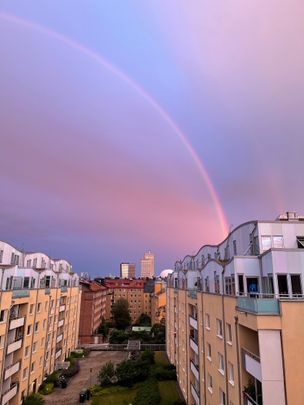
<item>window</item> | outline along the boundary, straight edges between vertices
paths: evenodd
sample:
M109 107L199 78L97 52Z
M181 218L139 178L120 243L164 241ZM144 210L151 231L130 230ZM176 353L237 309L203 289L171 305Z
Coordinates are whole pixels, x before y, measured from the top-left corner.
M0 251L0 263L2 263L3 257L3 252L5 251L1 250Z
M212 377L208 372L207 383L209 392L212 394L213 390L213 382Z
M214 273L214 292L218 294L220 294L220 279L218 273L217 275L215 271Z
M232 363L228 362L228 380L231 385L234 385L234 368Z
M261 236L262 250L262 251L266 251L270 249L271 247L271 236Z
M225 294L228 295L235 295L235 282L234 275L231 275L231 277L225 277Z
M210 315L206 313L205 316L206 328L210 330Z
M44 346L45 337L44 339L44 336L41 340L41 346Z
M210 292L209 283L209 279L208 275L205 279L205 292Z
M304 249L304 236L297 236L297 247L301 249Z
M43 357L41 355L39 362L39 366L42 366Z
M212 351L211 344L207 343L207 358L210 362L212 358Z
M41 303L38 303L37 306L37 312L40 312L41 308Z
M225 392L224 392L220 389L219 388L219 393L220 405L226 405L226 401Z
M38 332L39 324L38 320L35 324L35 330L34 328L35 333Z
M217 319L216 321L217 325L217 336L221 338L223 337L223 331L222 320Z
M36 268L37 266L37 259L36 257L33 261L33 268Z
M227 342L228 344L232 344L232 329L231 324L227 323L226 326L227 324Z
M26 346L25 351L25 356L26 358L29 354L29 352L30 346Z
M275 235L277 236L273 236L273 247L276 248L281 248L285 247L283 245L283 236L281 235Z
M34 306L34 304L31 304L30 307L30 314L33 314Z
M224 364L224 358L222 354L220 353L218 353L218 371L222 374L224 374L225 367Z
M244 295L244 276L242 275L238 275L238 283L239 295Z
M22 378L25 379L27 377L28 369L27 367L23 369Z
M45 329L46 323L46 319L44 319L43 322L43 329Z
M31 334L32 326L33 325L28 325L27 330L27 335L30 335Z
M28 289L30 284L30 277L24 277L24 279L23 288Z
M36 352L37 342L35 342L33 343L32 352Z
M31 365L31 372L33 372L35 368L35 363L34 361Z
M299 274L291 274L290 276L291 280L292 294L296 296L301 295L302 295L301 277L301 275Z
M0 322L4 322L6 318L6 310L1 310L0 313Z
M0 347L1 349L4 345L4 335L0 336Z
M233 240L233 251L234 255L237 255L237 245L236 240Z

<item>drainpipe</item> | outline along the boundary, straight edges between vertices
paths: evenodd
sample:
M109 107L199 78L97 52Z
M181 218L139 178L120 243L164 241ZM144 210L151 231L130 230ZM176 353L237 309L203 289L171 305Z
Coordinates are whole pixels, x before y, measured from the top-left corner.
M228 365L227 356L226 337L226 327L225 314L224 295L224 275L226 267L223 264L222 277L222 308L223 328L223 336L224 346L225 366L225 382L226 388L227 404L229 404L229 394L228 375Z
M238 316L236 316L234 317L235 321L235 329L236 341L237 359L238 380L239 402L240 405L241 403L242 398L241 381L240 362L239 344L239 340L238 321Z

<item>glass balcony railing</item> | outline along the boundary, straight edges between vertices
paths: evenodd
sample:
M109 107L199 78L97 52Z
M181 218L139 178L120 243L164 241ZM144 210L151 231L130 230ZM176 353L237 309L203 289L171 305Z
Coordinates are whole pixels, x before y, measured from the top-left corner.
M241 311L254 313L259 314L269 314L280 315L280 310L279 301L274 298L261 298L241 297L237 297L237 309Z

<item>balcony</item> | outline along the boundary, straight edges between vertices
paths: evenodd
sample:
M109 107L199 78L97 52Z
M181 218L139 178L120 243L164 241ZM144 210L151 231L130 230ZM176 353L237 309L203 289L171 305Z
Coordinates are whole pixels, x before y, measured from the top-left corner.
M55 354L55 359L59 358L61 356L62 352L62 351L60 348Z
M272 298L261 298L241 297L237 297L237 310L244 312L249 312L257 314L266 314L279 315L280 313L279 300Z
M12 330L23 326L25 322L25 317L11 317L10 320L9 330Z
M63 334L61 334L57 337L56 341L57 343L61 342L63 338Z
M261 370L260 358L255 354L246 349L243 348L242 350L244 367L246 371L256 379L260 381L262 381Z
M8 345L7 350L7 354L10 354L16 351L22 347L22 343L23 339L21 336L20 338Z
M45 294L48 295L49 295L51 290L49 289L51 288L45 288Z
M61 286L61 292L67 292L68 287L66 286Z
M191 382L191 393L195 401L196 405L200 405L200 398L199 394Z
M196 330L198 330L198 326L197 319L190 315L189 317L189 321L190 325L191 326Z
M191 299L196 299L197 297L197 289L189 289L188 292L188 297L193 298Z
M4 379L6 380L7 379L20 370L20 361L18 361L18 362L11 366L6 368L5 371Z
M30 293L30 291L26 289L21 290L21 289L19 290L13 290L12 293L12 297L15 298L29 297Z
M190 336L190 346L197 355L198 353L198 345Z
M59 312L61 312L65 311L65 305L61 305L59 308Z
M261 405L253 399L248 393L244 392L243 395L244 393L244 405Z
M61 319L58 323L58 328L59 328L64 325L64 319Z
M194 364L192 360L190 362L190 366L191 370L195 377L198 382L199 380L199 367Z
M18 383L16 383L12 385L9 390L6 391L2 396L2 400L1 404L4 405L8 403L12 398L14 398L18 391Z

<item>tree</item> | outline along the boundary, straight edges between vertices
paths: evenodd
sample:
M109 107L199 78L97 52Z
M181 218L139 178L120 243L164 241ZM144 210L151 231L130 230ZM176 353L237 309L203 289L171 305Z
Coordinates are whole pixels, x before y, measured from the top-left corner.
M142 313L139 317L136 322L136 325L143 326L151 326L151 320L150 316L145 313Z
M151 330L151 333L155 340L155 343L159 343L160 344L165 343L166 337L166 335L165 326L161 324L155 323L157 324L154 324Z
M107 323L103 317L100 325L98 329L98 333L102 335L104 340L105 338L106 340L106 336L107 337L109 332L109 328Z
M127 300L123 298L119 298L114 304L112 308L112 313L115 324L118 329L126 329L126 327L130 326L131 322L131 318L129 309L129 305Z
M115 376L115 369L113 364L110 360L110 362L107 362L101 369L98 375L98 379L100 383L101 387L102 386L110 385L111 383L112 378Z

